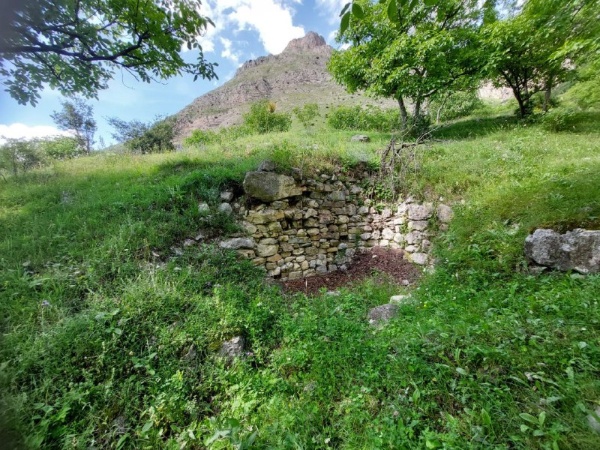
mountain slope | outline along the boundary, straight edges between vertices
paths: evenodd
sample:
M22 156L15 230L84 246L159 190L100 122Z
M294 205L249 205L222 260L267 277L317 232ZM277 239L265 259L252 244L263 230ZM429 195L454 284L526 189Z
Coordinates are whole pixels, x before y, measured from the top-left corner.
M327 70L327 65L333 50L320 35L310 32L302 38L292 40L280 55L269 55L245 62L238 70L234 78L218 88L196 99L176 115L176 141L180 141L196 129L214 129L241 123L242 116L248 109L251 103L261 99L268 99L275 102L279 111L291 111L293 107L309 103L316 103L326 110L331 107L342 104L348 105L361 104L380 105L388 107L395 107L395 102L387 100L376 100L360 94L348 94L343 87L335 83Z

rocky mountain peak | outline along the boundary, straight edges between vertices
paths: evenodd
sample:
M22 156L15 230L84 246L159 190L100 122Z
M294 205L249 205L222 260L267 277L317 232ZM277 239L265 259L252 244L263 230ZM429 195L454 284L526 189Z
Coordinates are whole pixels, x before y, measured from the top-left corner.
M291 40L286 47L282 53L302 52L307 50L311 50L318 47L322 47L327 45L325 39L317 33L310 31L304 37Z
M322 36L314 32L308 32L304 37L290 41L284 51L280 54L263 56L245 62L237 71L234 77L219 87L197 98L176 115L176 133L175 142L180 143L195 130L217 129L239 124L243 121L243 115L249 108L252 103L262 99L267 99L276 103L278 112L291 112L294 107L309 103L316 103L321 107L323 112L338 105L364 105L373 104L397 107L396 102L385 100L377 101L364 97L361 93L351 94L347 93L342 86L335 83L327 70L327 64L333 51Z

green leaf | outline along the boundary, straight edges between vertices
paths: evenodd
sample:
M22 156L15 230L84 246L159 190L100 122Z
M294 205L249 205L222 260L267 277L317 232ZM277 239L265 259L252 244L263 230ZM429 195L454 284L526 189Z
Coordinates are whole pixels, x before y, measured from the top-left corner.
M153 425L153 421L147 421L142 428L142 433L146 433L151 429Z
M458 367L460 368L456 368L456 372L457 372L462 375L467 376L468 374L468 373L465 369Z
M362 8L358 3L354 2L352 5L352 14L358 19L363 19L365 16L364 12Z
M546 417L546 412L542 411L539 415L538 420L539 418L539 425L542 426L544 425Z
M538 425L538 418L535 417L530 414L526 413L522 413L518 415L524 420L533 424Z
M344 34L344 32L348 29L350 20L350 12L346 12L342 17L340 27L340 35Z
M491 418L487 410L482 408L481 413L481 417L483 425L487 427L491 426Z
M390 21L395 23L399 21L398 10L396 0L390 0L387 7L387 15Z
M431 7L436 5L437 4L437 0L424 0L424 4L428 7Z
M440 441L436 439L432 440L428 439L426 441L426 448L429 449L436 449L441 447L442 445Z
M568 367L565 371L570 381L574 380L574 372L572 367Z
M350 6L353 6L353 3L350 3L350 2L346 4L345 5L339 15L341 17L349 11Z

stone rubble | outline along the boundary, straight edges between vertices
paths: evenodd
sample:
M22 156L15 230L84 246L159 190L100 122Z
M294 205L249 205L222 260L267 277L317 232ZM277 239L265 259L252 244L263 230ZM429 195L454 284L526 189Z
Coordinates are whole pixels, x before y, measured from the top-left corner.
M374 327L379 327L383 325L388 322L397 315L398 311L398 305L396 304L390 303L388 304L381 305L371 309L368 314L369 324Z
M243 337L239 336L236 336L231 339L223 342L221 348L218 355L230 361L231 361L242 356L244 352L244 348L245 342Z

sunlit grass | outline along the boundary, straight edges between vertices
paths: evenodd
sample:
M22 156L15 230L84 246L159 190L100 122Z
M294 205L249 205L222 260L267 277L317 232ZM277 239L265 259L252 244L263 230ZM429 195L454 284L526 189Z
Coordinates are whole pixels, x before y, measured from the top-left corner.
M374 278L334 296L286 296L265 280L262 271L211 244L189 248L179 257L170 249L203 229L213 235L237 232L234 224L221 216L207 222L198 212L199 200L216 206L221 189L240 186L244 174L268 158L278 163L283 171L297 166L307 176L330 170L376 169L390 134L369 132L370 144L350 142L353 133L318 129L240 138L233 142L156 155L101 154L62 162L0 183L0 327L2 334L0 373L0 439L30 448L211 448L234 448L252 443L259 448L499 448L599 448L600 436L587 426L587 414L599 404L600 277L582 279L566 274L529 275L522 250L524 236L539 225L560 230L600 226L600 131L596 115L589 112L569 133L550 133L535 124L494 117L458 121L435 132L436 140L416 149L414 169L396 185L398 194L452 204L457 214L449 230L436 241L437 268L412 293L413 299L387 327L376 332L366 321L367 311L405 289ZM247 355L230 366L216 356L222 341L237 335L245 336Z

